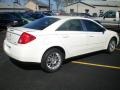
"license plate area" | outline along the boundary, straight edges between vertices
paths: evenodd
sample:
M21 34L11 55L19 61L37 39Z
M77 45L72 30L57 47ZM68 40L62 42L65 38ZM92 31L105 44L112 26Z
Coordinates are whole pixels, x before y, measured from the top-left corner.
M6 37L8 42L9 42L13 44L17 44L19 37L19 35L11 32L7 32Z

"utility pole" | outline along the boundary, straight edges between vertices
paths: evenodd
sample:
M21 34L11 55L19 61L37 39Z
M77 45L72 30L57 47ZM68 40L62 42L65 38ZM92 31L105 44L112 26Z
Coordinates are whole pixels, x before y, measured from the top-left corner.
M16 4L16 1L14 1L13 3L13 7L14 11L13 9L14 13L16 10L16 6L15 8Z
M50 5L50 9L52 12L53 8L52 5L53 7L53 4Z
M50 0L49 1L49 12L50 10L51 4Z
M77 2L77 17L78 15L78 6L79 2Z

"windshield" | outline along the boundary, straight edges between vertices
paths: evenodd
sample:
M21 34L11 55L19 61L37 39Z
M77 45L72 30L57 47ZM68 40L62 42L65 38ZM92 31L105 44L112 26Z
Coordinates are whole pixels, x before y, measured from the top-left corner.
M45 28L59 20L58 18L48 17L43 17L45 18L41 18L34 21L23 26L25 28L27 28L40 30L46 29Z

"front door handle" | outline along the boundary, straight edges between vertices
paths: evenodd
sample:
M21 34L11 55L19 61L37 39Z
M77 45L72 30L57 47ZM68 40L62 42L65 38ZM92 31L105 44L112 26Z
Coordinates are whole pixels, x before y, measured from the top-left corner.
M116 19L113 19L113 21L116 21Z

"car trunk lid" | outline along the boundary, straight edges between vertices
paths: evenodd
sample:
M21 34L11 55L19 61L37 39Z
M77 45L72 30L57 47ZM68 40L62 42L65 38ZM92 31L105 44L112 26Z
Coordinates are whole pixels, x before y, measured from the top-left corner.
M21 27L11 27L9 28L8 29L6 34L6 38L8 42L16 45L18 44L19 39L23 32L33 32L33 30L26 29Z

